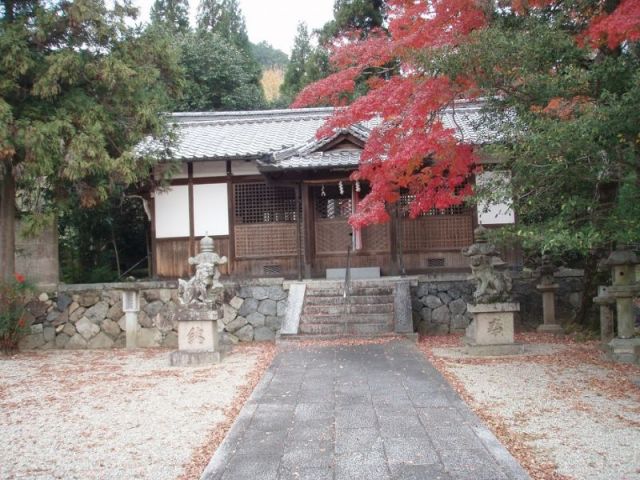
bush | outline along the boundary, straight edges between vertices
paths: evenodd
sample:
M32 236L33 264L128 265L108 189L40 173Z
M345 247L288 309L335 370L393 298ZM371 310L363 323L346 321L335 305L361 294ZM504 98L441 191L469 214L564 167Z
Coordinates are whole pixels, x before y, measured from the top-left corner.
M0 348L4 354L9 354L17 350L17 346L20 339L27 329L25 317L25 304L31 288L22 275L16 273L11 281L5 282L0 282Z

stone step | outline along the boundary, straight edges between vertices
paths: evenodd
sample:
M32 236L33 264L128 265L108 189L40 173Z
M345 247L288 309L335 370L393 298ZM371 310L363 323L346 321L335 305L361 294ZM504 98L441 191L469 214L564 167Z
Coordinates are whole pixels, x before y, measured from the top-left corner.
M333 324L314 323L310 324L301 324L299 330L299 334L314 335L336 335L340 336L351 335L367 335L372 336L387 333L392 333L392 327L386 324L372 323L357 324L353 323Z
M303 309L303 314L308 316L319 315L361 315L383 313L393 313L394 309L394 305L391 303L387 303L369 304L364 303L360 304L328 304L312 305L306 304Z
M337 315L302 315L300 319L300 325L307 324L332 324L341 325L353 323L361 324L372 323L370 324L393 325L393 317L391 314L377 313L372 314L357 314L345 315L341 314Z
M378 287L379 286L371 287L359 287L353 286L350 290L350 296L366 296L389 295L393 295L393 288L384 286ZM343 287L331 287L323 288L315 286L311 287L308 286L306 292L306 297L318 297L316 296L325 297L342 297L344 292Z
M289 344L294 345L298 342L311 340L316 341L328 341L344 339L374 339L397 338L397 334L393 332L382 332L384 333L368 334L346 334L342 333L336 334L306 334L282 335L276 338L276 345L285 345L285 346ZM410 339L417 342L417 335L415 339L412 335Z
M350 295L348 300L351 305L367 304L366 305L393 303L394 299L393 295ZM311 296L305 299L305 305L343 305L347 300L341 295L339 296Z

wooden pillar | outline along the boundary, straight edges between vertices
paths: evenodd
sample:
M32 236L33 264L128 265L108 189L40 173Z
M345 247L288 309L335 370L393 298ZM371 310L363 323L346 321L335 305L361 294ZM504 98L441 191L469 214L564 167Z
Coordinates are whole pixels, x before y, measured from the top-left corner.
M308 184L304 183L302 185L302 217L304 224L303 232L304 230L304 274L305 278L311 278L313 270L315 246L314 237L314 215L310 189Z
M302 240L302 232L301 207L300 203L301 199L301 183L299 183L294 186L295 195L296 221L296 238L298 273L298 280L302 280L303 276L303 263Z
M399 258L400 254L398 250L399 245L398 242L398 209L399 201L389 207L391 208L390 216L391 216L389 232L390 236L390 249L391 271L391 275L398 275L400 271L399 268Z
M189 255L194 257L195 253L195 245L194 236L195 231L194 218L194 201L193 178L193 163L188 161L187 165L188 173L188 186L189 214Z
M155 207L155 197L152 191L148 204L149 206L151 219L150 220L150 230L151 252L151 256L148 261L150 262L151 268L151 274L152 278L156 278L158 273L157 258L157 246L155 226L155 218L156 214Z
M228 223L229 227L228 238L229 244L228 249L228 273L230 276L234 273L235 265L235 201L232 178L231 161L226 161L227 186L228 204Z

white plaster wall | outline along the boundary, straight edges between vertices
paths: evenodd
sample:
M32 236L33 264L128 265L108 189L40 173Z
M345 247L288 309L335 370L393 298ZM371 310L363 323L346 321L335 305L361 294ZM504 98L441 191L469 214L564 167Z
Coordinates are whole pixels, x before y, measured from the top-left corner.
M188 179L188 168L187 163L183 162L177 166L174 173L171 177L171 179ZM156 179L160 178L163 170L168 170L169 166L166 164L160 164L155 167L154 176Z
M233 175L258 175L259 173L255 161L235 160L231 162L231 170Z
M211 177L215 177L226 176L226 161L209 161L205 162L193 162L193 178Z
M188 186L174 186L164 192L155 192L155 226L156 238L189 237L189 203Z
M229 235L229 215L228 208L227 183L220 183L218 184L208 184L194 185L194 230L195 236L214 235Z
M477 205L479 223L484 225L513 224L515 221L515 215L513 210L508 203L489 202L481 201ZM480 187L496 189L507 189L510 182L510 173L506 171L487 171L477 175L476 180L476 184Z

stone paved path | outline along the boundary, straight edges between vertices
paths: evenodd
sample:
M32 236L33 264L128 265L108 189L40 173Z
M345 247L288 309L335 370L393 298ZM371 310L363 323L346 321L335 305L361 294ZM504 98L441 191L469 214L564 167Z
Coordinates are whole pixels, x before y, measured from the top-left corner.
M376 480L380 479L481 480L529 479L527 474L415 347L409 341L395 341L379 345L308 347L281 352L259 384L201 477L207 480L256 480L260 479L297 480Z

